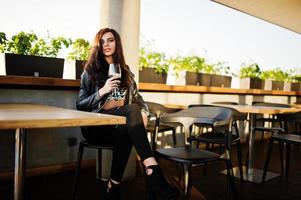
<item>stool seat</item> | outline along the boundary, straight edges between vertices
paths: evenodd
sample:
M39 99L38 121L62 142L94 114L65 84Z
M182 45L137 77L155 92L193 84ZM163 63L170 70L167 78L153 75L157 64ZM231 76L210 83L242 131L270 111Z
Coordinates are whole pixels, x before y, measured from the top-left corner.
M85 147L99 149L104 149L113 150L113 147L111 146L103 146L95 144L92 143L86 140L84 140L79 143L83 143L81 144L85 146Z

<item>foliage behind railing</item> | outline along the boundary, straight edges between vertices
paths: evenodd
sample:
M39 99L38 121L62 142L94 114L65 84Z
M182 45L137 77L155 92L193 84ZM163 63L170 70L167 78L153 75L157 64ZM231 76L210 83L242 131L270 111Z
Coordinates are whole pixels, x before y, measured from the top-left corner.
M79 38L73 41L71 38L66 38L61 36L57 37L52 37L48 36L45 38L38 37L34 32L27 33L22 31L15 35L14 35L9 39L7 39L6 34L0 31L0 53L12 53L17 54L38 56L51 57L58 57L58 56L62 50L68 50L70 51L67 57L68 59L72 59L87 60L88 54L90 47L89 41Z

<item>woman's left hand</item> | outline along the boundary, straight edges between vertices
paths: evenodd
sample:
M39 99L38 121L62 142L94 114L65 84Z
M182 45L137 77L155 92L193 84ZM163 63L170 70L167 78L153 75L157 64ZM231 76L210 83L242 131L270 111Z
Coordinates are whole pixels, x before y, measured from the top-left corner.
M148 118L145 112L141 112L142 117L145 128L146 127L148 122Z

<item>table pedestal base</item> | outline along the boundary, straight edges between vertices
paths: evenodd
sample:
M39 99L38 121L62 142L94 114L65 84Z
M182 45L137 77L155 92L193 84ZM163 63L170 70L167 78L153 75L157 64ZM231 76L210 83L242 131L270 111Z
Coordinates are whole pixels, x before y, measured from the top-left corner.
M259 169L253 169L253 175L248 175L247 173L247 169L244 165L243 168L243 178L246 182L247 181L255 183L261 183L262 181L263 170ZM265 180L266 181L273 179L280 176L280 174L278 173L267 171L266 175ZM233 169L234 175L236 178L240 178L240 176L239 167L234 167ZM228 171L224 170L220 173L225 174L227 174L227 172Z

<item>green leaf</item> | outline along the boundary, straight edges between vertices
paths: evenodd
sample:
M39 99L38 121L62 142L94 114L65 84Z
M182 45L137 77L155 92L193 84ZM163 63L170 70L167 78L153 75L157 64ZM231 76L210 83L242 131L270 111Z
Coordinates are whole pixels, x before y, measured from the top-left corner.
M91 44L86 40L81 38L77 38L74 42L71 43L72 49L70 53L68 54L67 59L74 60L86 60L88 59L89 51L91 47Z

